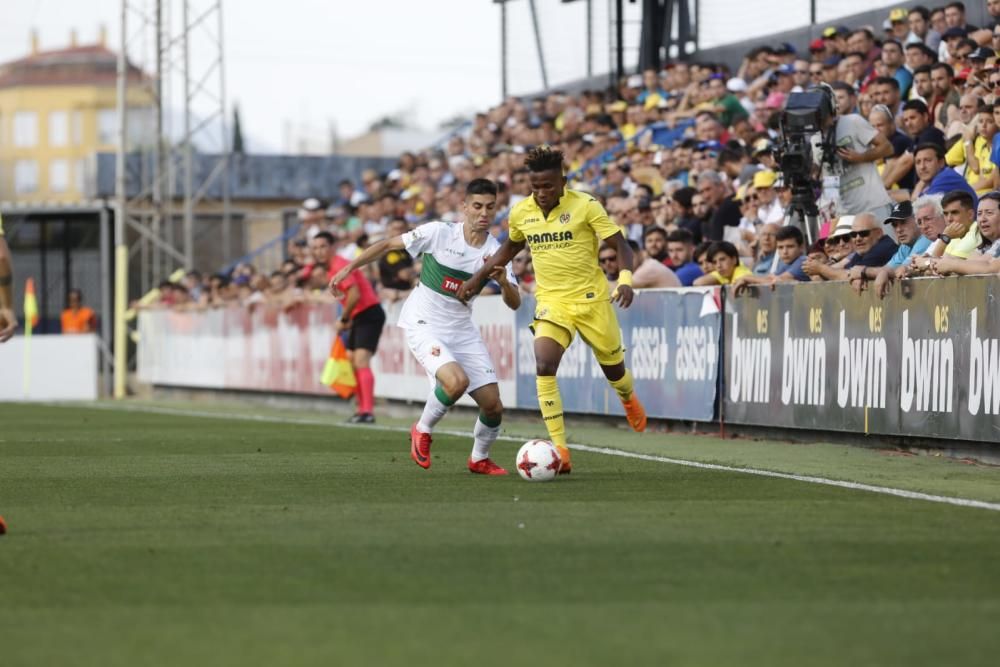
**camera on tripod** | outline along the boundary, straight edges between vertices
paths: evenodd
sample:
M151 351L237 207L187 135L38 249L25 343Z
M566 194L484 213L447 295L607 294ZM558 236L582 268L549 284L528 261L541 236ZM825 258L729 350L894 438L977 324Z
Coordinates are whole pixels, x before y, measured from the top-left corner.
M835 125L827 122L836 115L832 92L827 86L789 94L786 106L780 117L781 142L778 148L777 160L786 185L793 195L789 209L790 224L799 224L811 244L818 236L818 212L816 192L822 185L816 175L813 146L815 135L820 134L821 161L832 166L837 155L834 143Z

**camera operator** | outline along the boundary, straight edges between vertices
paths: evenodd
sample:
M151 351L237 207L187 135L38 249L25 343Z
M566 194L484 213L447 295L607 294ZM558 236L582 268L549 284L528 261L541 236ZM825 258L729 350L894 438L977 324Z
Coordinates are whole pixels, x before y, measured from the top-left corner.
M887 218L892 206L892 201L883 185L876 166L877 161L894 156L894 149L888 139L860 115L853 113L842 115L831 113L823 119L822 132L824 136L833 128L833 143L837 152L831 164L824 160L822 166L823 177L836 179L839 195L838 215L858 215L871 212L880 223ZM829 98L830 109L834 110L833 97L829 87L820 88Z

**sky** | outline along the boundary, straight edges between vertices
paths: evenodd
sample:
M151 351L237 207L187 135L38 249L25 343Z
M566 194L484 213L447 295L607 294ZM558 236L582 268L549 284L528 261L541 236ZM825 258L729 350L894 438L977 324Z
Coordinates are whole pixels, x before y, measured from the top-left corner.
M291 136L328 136L332 127L342 139L362 133L375 119L401 113L411 124L432 132L442 120L486 109L501 99L500 7L488 0L228 0L223 3L227 107L238 103L244 134L252 151L274 152L288 148ZM37 29L42 50L68 46L70 31L76 29L79 44L96 42L100 24L107 26L109 45L117 51L119 40L120 0L0 0L0 63L28 54L31 29ZM560 0L536 0L550 85L579 78L586 74L586 3L563 4ZM732 0L702 0L703 44L708 45L743 38L755 31L767 32L802 24L809 15L804 0L770 0L768 16ZM512 0L508 3L509 31L508 81L510 93L523 94L543 89L528 0ZM598 74L609 70L609 0L593 0L594 68ZM192 71L205 72L211 60L211 35L201 27L192 38ZM641 4L626 3L626 61L635 61ZM881 4L880 0L819 0L820 18ZM130 59L142 65L152 66L152 34L137 33L131 41ZM189 0L192 17L213 4L210 0ZM151 15L154 0L129 0L132 6ZM179 23L182 0L164 0ZM207 97L195 101L196 114L212 106Z

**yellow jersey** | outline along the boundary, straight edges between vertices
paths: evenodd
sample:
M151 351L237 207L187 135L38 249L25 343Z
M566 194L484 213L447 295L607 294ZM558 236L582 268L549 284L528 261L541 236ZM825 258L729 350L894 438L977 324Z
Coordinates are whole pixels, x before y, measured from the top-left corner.
M977 182L984 178L991 178L995 167L991 160L992 143L981 136L977 136L973 147L974 153L978 160L980 168L979 172L974 172L966 165L963 170L963 174L967 182L974 188ZM945 156L946 164L950 167L965 165L967 160L964 139L955 143ZM992 183L978 189L976 194L981 195L992 190Z
M531 251L537 287L535 296L539 301L548 300L583 303L610 299L607 281L598 263L599 242L619 233L620 229L611 222L603 206L589 194L565 188L563 195L546 218L531 195L512 207L509 218L509 236L513 242L526 242Z

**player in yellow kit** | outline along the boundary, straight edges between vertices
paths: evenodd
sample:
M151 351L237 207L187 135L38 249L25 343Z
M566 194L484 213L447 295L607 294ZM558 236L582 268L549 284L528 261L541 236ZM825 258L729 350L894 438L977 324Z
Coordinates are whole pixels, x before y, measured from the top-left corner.
M4 237L2 217L0 219L0 343L5 342L13 336L17 326L17 320L13 311L12 285L13 277L9 250Z
M567 189L563 168L563 153L545 145L529 151L526 161L533 195L521 201L510 212L508 239L486 264L463 284L458 293L459 299L468 300L477 293L494 266L503 266L527 245L531 250L537 286L533 327L537 393L541 412L551 439L558 449L563 461L561 475L571 471L570 455L567 447L562 404L555 375L563 355L577 333L590 346L606 377L622 401L629 424L635 431L643 431L647 425L644 408L634 393L632 376L625 366L621 332L612 303L627 309L633 299L631 270L622 270L615 293L609 294L607 281L598 263L598 249L602 240L616 246L622 267L633 267L633 254L620 229L610 221L602 205L587 193Z

